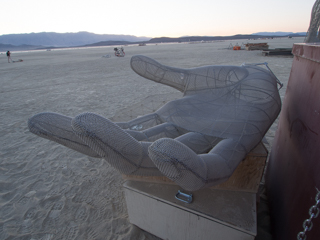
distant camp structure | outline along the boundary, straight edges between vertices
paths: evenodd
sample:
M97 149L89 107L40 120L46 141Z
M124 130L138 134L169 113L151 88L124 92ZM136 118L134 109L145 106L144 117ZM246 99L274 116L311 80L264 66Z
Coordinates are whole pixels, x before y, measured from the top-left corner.
M293 56L292 52L292 48L276 48L274 49L270 49L262 51L262 55L265 56L277 55L278 56L280 55Z
M244 50L244 49L248 51L255 50L268 50L269 48L269 47L268 43L242 43L241 45L237 43L234 46L231 42L228 47L228 49L233 50Z
M245 49L245 45L243 42L240 46L237 42L234 46L231 42L228 47L229 50L244 50Z
M118 47L114 48L115 54L115 56L120 57L124 57L125 55L124 48L123 47L117 48Z
M249 51L254 50L268 50L269 46L267 43L249 43L245 44L246 51L247 50Z

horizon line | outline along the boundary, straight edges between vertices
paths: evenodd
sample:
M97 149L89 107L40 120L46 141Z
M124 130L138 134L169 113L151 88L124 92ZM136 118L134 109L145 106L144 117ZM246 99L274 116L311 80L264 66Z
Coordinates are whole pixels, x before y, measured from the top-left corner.
M231 35L186 35L178 37L170 37L164 36L158 37L138 36L130 34L112 34L106 33L100 34L102 33L96 33L87 31L69 32L47 32L43 31L45 32L40 32L20 33L14 33L4 34L0 35L0 36L11 35L37 34L46 33L68 34L87 33L88 33L96 35L102 35L121 36L131 36L139 38L151 38L149 39L156 38L176 38L195 37L224 37L242 35L258 35L264 36L264 34L268 34L268 35L273 33L278 34L276 33L293 34L297 34L301 33L305 34L307 33L306 31L300 32L280 31L264 31L253 33L248 34L244 33L239 33ZM261 35L261 33L265 33L263 34Z

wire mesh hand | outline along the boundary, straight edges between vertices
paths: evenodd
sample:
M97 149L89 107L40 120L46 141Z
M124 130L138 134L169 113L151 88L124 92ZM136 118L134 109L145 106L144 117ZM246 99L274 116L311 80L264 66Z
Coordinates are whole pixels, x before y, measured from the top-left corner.
M127 174L156 176L165 175L186 190L192 191L218 184L228 179L239 164L245 157L261 140L280 112L281 102L277 86L277 80L273 73L263 68L253 65L231 66L207 66L191 69L182 69L165 66L145 56L134 56L131 60L131 67L135 72L143 77L175 88L185 94L182 98L169 102L153 113L125 122L115 123L103 117L93 113L84 113L72 118L53 113L40 113L29 119L29 128L31 132L93 157L102 157L123 174Z

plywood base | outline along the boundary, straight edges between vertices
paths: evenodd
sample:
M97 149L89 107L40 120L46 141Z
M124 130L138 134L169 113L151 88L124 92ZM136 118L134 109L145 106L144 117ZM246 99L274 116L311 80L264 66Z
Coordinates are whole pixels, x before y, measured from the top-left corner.
M253 149L239 165L231 177L225 182L210 188L215 189L221 189L257 193L259 186L264 170L267 158L268 152L263 143L261 143L254 149ZM125 180L143 181L142 182L156 183L175 184L174 182L167 178L163 176L157 177L151 176L142 176L126 175L122 175Z
M124 185L127 206L130 222L135 225L163 239L188 240L226 239L249 240L253 240L256 235L256 199L254 193L239 192L210 189L199 190L193 193L194 200L192 204L185 203L175 199L175 195L180 188L174 185L133 181L126 181Z
M262 142L247 155L245 159L241 162L231 177L225 182L219 185L209 188L200 190L193 192L193 202L189 204L176 199L175 196L181 188L166 177L147 177L126 175L122 176L127 180L124 185L127 206L130 222L143 229L163 239L186 240L219 239L254 240L257 231L256 212L256 196L265 166L268 153Z

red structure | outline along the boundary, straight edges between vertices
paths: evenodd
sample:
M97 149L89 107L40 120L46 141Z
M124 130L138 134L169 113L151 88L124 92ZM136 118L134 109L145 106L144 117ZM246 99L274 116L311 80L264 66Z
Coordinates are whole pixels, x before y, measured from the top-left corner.
M271 219L274 231L274 239L280 240L293 239L297 239L297 235L304 230L303 225L304 221L310 218L309 209L316 204L315 198L320 188L320 45L312 44L295 44L292 51L294 58L289 80L277 130L272 149L268 166L266 178L266 183L271 210ZM320 239L320 216L312 219L313 227L310 231L306 231L307 240Z

